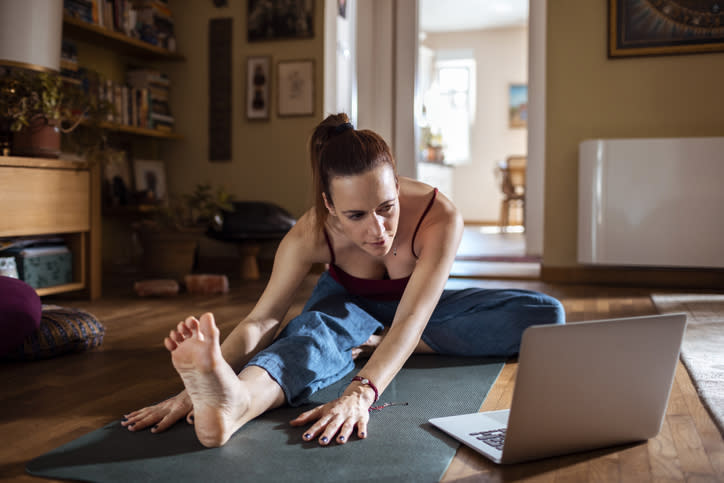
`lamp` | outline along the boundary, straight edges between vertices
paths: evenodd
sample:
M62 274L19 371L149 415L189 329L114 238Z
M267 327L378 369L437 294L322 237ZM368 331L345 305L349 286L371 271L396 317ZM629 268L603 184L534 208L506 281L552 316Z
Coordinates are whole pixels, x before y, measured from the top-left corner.
M0 5L0 64L12 67L19 67L41 71L59 71L62 36L63 0L1 0Z

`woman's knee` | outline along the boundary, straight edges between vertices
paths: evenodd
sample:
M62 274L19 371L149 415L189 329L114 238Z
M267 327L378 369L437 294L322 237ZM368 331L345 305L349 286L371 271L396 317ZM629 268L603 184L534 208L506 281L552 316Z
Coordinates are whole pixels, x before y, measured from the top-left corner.
M541 312L540 323L545 324L564 324L566 319L565 309L562 303L557 299L546 294L538 293L538 308Z

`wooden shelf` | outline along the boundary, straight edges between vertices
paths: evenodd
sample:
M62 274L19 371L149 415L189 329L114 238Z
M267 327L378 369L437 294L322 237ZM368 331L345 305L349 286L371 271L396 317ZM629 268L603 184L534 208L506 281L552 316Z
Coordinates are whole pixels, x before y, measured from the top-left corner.
M36 289L36 293L40 296L50 295L55 294L62 293L79 290L82 290L86 288L84 283L72 283L60 285L41 288Z
M134 135L166 139L179 140L183 139L183 136L174 132L169 132L153 129L144 128L107 122L100 123L100 127L112 131L130 134Z
M81 170L88 169L88 165L87 161L72 161L59 159L45 158L17 157L18 156L2 156L0 159L0 166L15 167L38 168L68 169Z
M63 34L76 39L88 42L102 42L107 45L116 52L142 59L151 60L158 60L181 61L185 60L183 55L153 45L98 25L92 24L65 14L63 19L64 25L64 30Z

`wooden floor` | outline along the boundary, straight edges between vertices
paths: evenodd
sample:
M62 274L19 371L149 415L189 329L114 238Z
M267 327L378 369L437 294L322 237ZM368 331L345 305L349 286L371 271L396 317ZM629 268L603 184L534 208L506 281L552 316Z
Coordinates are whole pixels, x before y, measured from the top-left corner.
M121 417L124 413L165 397L182 389L161 340L175 324L187 315L213 311L225 336L249 310L263 288L263 282L233 282L230 294L215 296L180 295L170 299L140 299L131 294L130 283L104 288L108 294L95 303L71 299L49 299L44 301L90 310L105 324L107 337L99 350L31 363L0 363L0 481L46 481L25 475L24 465L29 460ZM724 481L724 441L699 400L684 368L679 364L663 430L658 436L646 443L503 467L494 465L465 447L461 447L442 481L601 481L605 482L686 481ZM549 285L536 281L452 280L449 286L515 287L539 290L557 297L563 301L569 322L611 317L643 315L656 313L649 296L653 291L643 288ZM483 405L484 411L509 407L517 367L515 361L507 364ZM311 276L299 292L292 313L300 310L314 283Z

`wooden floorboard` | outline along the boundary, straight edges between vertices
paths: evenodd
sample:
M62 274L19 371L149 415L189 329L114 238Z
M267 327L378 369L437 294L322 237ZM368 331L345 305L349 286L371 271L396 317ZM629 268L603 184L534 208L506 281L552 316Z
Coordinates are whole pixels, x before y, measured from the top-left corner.
M4 444L0 446L0 481L48 481L25 475L24 465L29 460L121 417L125 412L159 400L181 389L181 384L162 345L163 336L185 316L214 311L224 336L247 314L263 289L264 281L243 283L233 280L229 294L210 296L182 295L167 299L142 299L133 295L130 284L121 282L109 288L102 299L92 302L63 297L44 300L89 310L103 322L106 328L106 337L101 349L30 363L0 363L0 435ZM562 482L566 481L641 482L724 481L724 440L700 400L685 368L679 363L665 420L659 435L647 442L511 466L497 466L466 447L461 447L442 480L453 482L493 481ZM653 290L641 288L564 285L551 285L531 280L467 280L455 283L485 287L512 287L539 290L557 297L564 303L568 322L652 314L656 311L649 297ZM512 360L507 363L480 410L506 409L510 405L518 362ZM313 286L314 278L310 277L299 291L291 312L298 313Z

